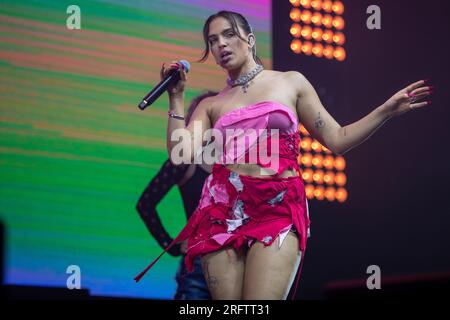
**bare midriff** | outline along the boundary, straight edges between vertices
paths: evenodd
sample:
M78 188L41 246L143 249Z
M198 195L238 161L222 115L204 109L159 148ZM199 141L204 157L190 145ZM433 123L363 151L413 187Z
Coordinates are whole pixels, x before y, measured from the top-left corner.
M267 178L276 177L283 178L299 176L299 172L294 169L287 169L278 175L268 169L262 167L256 164L230 164L225 166L230 170L239 174L242 175L261 178Z

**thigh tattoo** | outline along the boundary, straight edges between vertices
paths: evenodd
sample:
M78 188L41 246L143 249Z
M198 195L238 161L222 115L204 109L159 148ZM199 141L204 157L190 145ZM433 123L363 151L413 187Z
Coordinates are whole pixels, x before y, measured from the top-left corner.
M206 258L204 262L202 262L205 278L209 288L214 288L218 286L219 282L217 277L211 275L209 269L209 262Z

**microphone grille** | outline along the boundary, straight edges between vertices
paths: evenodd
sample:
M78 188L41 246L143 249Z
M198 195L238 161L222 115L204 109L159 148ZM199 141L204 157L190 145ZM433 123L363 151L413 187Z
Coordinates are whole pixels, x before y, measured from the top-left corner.
M187 74L189 72L190 68L190 63L188 61L184 60L182 60L178 61L182 64Z

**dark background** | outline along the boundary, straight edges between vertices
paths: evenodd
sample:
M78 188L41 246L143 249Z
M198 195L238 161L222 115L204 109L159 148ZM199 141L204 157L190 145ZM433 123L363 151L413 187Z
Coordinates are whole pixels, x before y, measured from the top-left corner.
M343 1L345 8L344 14L347 58L344 63L294 54L289 47L292 37L289 32L291 24L289 13L292 6L288 1L273 1L273 48L274 70L297 70L304 74L317 90L323 105L342 127L361 119L403 87L418 80L429 78L435 87L432 105L390 120L366 142L345 154L348 198L344 204L310 200L311 232L297 298L315 299L324 297L324 286L331 281L368 278L366 271L369 265L379 265L382 277L450 272L450 211L448 187L450 179L448 140L450 131L449 90L449 6L448 1L359 1ZM366 27L367 7L374 4L381 8L381 30L370 30Z

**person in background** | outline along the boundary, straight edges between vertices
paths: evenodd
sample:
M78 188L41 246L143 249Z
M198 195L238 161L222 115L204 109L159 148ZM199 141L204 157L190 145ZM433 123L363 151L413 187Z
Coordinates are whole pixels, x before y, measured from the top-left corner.
M187 220L191 216L198 204L204 182L207 177L211 172L211 168L205 164L197 165L195 164L174 166L168 158L157 174L150 182L141 195L137 204L136 209L146 226L151 235L155 238L159 245L164 249L172 242L172 238L165 229L160 220L156 207L173 186L177 185L181 195ZM169 254L175 257L181 256L180 262L176 276L177 287L174 300L207 300L211 298L201 267L200 256L194 261L194 270L191 274L187 272L184 262L184 256L186 252L186 241L173 246L168 250ZM185 119L186 125L189 123L190 117L199 103L202 99L218 94L215 92L209 91L196 97L192 101Z

